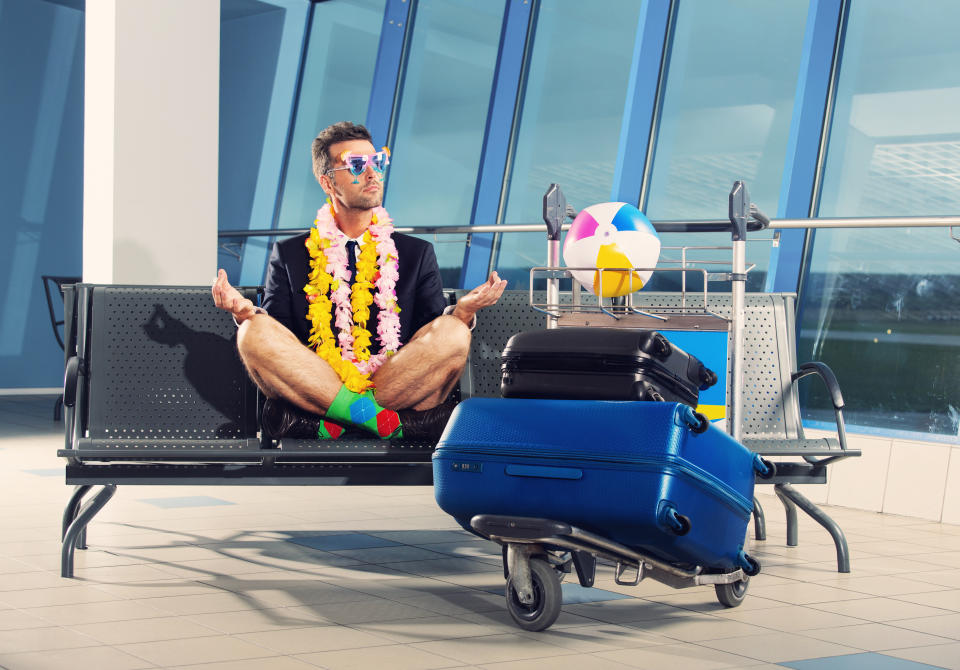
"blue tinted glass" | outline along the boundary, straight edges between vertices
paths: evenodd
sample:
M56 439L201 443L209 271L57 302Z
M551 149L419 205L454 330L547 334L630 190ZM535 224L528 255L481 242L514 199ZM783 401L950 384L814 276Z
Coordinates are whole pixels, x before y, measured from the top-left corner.
M365 171L367 164L367 157L364 155L354 155L347 158L347 166L350 172L356 176L358 176Z
M317 210L324 204L326 196L313 175L311 143L319 131L331 124L345 120L363 124L369 100L375 62L386 0L331 0L315 5L312 25L288 161L278 223L278 228L306 228L312 224Z
M808 0L792 0L772 3L765 0L681 0L677 9L645 211L654 220L726 219L729 192L735 180L745 180L753 202L770 216L776 215L807 15ZM758 243L748 248L748 260L758 265L749 275L751 288L761 287L770 246ZM680 245L729 243L729 236L663 235L664 245Z
M780 188L808 8L807 0L770 3L764 0L680 0L671 46L646 210L649 216L656 219L723 219L731 184L739 178L747 182L753 200L766 212L775 213Z
M560 0L540 4L530 64L526 80L515 152L510 169L504 223L542 223L542 196L551 183L559 183L569 203L577 209L610 199L627 87L641 3L631 0L608 0L600 5L574 0ZM511 289L527 286L530 267L546 264L545 227L544 232L502 235L497 263L498 272L511 280Z
M801 358L819 358L832 365L843 388L847 420L860 425L957 436L960 431L960 324L960 249L943 228L817 230L802 301ZM819 210L822 217L956 214L960 207L960 78L959 5L951 0L933 0L908 4L890 0L851 3L835 98ZM828 418L832 415L824 397L814 393L809 418Z
M397 225L469 225L503 17L504 3L485 0L420 0L416 7L415 23L396 121L387 187L386 206ZM464 236L432 236L446 286L456 286L464 253Z

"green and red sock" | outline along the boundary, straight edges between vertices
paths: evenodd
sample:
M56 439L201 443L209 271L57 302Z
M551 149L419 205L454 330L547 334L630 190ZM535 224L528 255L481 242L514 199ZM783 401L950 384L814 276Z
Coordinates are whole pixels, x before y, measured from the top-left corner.
M352 391L343 385L326 413L326 417L338 423L322 422L319 432L320 439L328 439L322 434L332 426L342 429L336 424L348 424L367 431L381 438L403 437L402 428L398 413L382 407L376 402L372 388L360 394Z
M344 427L331 421L321 420L318 430L318 439L337 439L344 433Z

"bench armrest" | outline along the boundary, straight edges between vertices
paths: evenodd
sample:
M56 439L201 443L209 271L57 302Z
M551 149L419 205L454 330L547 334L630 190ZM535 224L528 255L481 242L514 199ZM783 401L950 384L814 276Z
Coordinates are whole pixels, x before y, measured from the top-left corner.
M836 419L838 439L841 450L847 451L844 419L843 414L844 403L841 391L835 375L828 365L822 362L807 362L798 366L798 371L791 375L791 381L794 385L801 379L810 375L816 375L823 381L831 397Z
M80 375L84 373L82 369L81 360L79 357L74 355L69 358L66 365L64 381L63 400L64 407L75 407L77 387Z

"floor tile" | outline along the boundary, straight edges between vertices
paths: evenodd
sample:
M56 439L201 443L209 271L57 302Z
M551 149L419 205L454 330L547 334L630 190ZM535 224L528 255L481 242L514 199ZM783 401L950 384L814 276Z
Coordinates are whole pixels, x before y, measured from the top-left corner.
M235 638L284 654L301 654L322 651L365 648L392 644L390 640L371 633L343 626L331 625L294 629L278 630L239 634Z
M12 670L61 670L65 668L89 668L99 670L138 670L157 667L152 663L107 646L100 646L76 649L39 651L14 654L0 651L0 666Z
M553 628L539 632L520 632L522 636L562 647L580 653L591 653L621 649L633 649L653 646L674 644L676 640L662 634L639 629L608 624L587 624Z
M546 662L540 659L536 659L485 664L481 666L484 670L543 670L545 664L549 664L550 670L609 670L625 669L631 667L604 657L590 654L575 654L570 656L551 657Z
M946 615L908 619L890 621L889 625L939 636L956 640L960 640L960 614L946 614Z
M863 595L850 590L810 583L794 583L763 587L753 587L752 583L747 596L747 600L757 597L797 605L807 605L815 603L843 601L863 598Z
M240 660L234 660L226 662L205 663L196 665L182 665L168 668L167 670L315 670L317 666L297 659L290 656L275 656L277 657Z
M893 620L950 614L949 610L922 605L889 598L866 598L862 599L824 603L813 603L808 607L818 610L856 618L862 620L877 622L884 622Z
M886 655L914 661L952 670L960 670L960 643L896 650L891 650L884 652Z
M143 620L117 621L98 623L77 623L66 628L90 637L108 645L115 645L214 636L220 634L216 631L184 617L160 617Z
M807 636L788 633L771 631L724 640L709 640L698 643L704 646L742 656L772 663L778 663L783 661L843 655L860 652L861 649L825 641L820 641Z
M862 653L835 657L823 658L781 663L780 666L799 670L928 670L938 667L875 653Z
M753 635L757 635L757 626L733 620L706 615L687 617L669 617L657 622L655 630L658 635L677 640L688 642L695 642L723 638L730 638ZM649 624L641 623L633 623L627 625L641 627L650 631Z
M457 661L406 645L391 645L385 646L322 652L302 655L300 658L312 664L331 670L367 670L373 668L389 668L393 670L430 670L462 666Z
M603 652L596 652L595 656L631 667L647 670L711 670L725 668L745 668L758 664L754 659L697 645L684 645L675 644L648 647L637 649Z
M916 594L905 594L897 596L897 599L912 603L949 610L956 612L960 612L960 589L952 589Z
M49 627L51 622L45 620L34 615L18 609L9 609L5 610L0 610L0 631L10 631L35 628Z
M869 651L876 651L943 644L949 643L950 639L927 633L879 623L866 624L807 630L802 633L810 637Z
M567 649L514 634L495 635L418 643L412 644L414 648L464 663L481 664L501 661L540 658L547 658L569 654Z
M289 538L288 542L316 549L327 551L336 551L366 549L391 546L396 546L400 543L384 538L372 535L357 533L350 533L346 534L307 536Z
M237 661L247 659L261 658L274 656L275 652L268 649L234 637L222 636L207 637L118 645L116 649L164 667L190 664Z
M351 624L351 628L378 636L397 643L409 643L493 635L500 632L499 627L469 620L465 618L449 616L441 617L434 616L414 619L389 620Z
M848 615L841 615L805 606L790 606L760 610L748 610L742 611L738 608L722 612L720 618L741 622L762 628L790 632L796 632L805 630L835 626L853 625L867 622Z
M0 631L0 649L5 653L14 653L78 648L96 646L100 643L93 638L61 627L44 627L27 629Z
M226 505L234 505L232 502L208 496L196 495L198 496L186 496L163 498L143 498L138 501L164 509L204 507Z

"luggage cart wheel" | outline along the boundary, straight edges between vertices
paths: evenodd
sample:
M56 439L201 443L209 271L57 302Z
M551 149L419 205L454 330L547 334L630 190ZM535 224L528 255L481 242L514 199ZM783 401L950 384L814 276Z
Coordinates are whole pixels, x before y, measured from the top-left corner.
M749 577L742 580L727 584L715 584L716 595L719 602L725 606L730 608L739 606L743 601L747 592L749 581Z
M507 580L506 594L507 608L512 618L519 627L529 631L541 631L553 624L559 615L562 603L562 591L558 574L544 559L534 558L529 561L534 600L530 603L521 602L511 579Z

